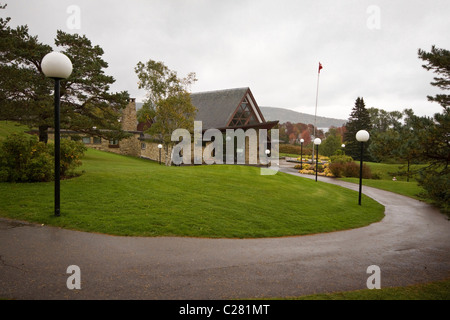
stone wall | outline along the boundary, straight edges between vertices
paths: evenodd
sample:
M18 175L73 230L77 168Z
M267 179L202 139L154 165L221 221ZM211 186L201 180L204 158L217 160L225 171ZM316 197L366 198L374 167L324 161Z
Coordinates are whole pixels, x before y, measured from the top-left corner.
M115 145L115 141L110 141L106 139L100 138L89 137L85 136L85 138L89 138L90 142L84 144L88 147L99 150L111 152L119 154L139 157L140 153L141 143L139 139L140 134L135 134L129 138L123 139L116 144ZM102 141L99 144L98 140Z
M137 118L136 105L135 98L131 98L128 104L124 110L122 111L121 124L122 130L127 131L136 131L138 123Z
M140 157L159 162L160 160L160 150L158 147L159 143L153 142L141 141L141 144ZM165 150L163 147L161 150L161 163L164 164L166 160ZM170 149L169 147L168 154L170 158L172 150L171 147Z

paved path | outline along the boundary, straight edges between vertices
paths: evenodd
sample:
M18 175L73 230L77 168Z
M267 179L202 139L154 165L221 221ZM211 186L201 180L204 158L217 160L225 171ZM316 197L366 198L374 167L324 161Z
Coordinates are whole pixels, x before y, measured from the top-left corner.
M386 206L386 217L380 222L359 229L307 236L261 239L208 239L165 237L152 238L120 237L73 231L51 227L0 219L0 297L23 299L227 299L257 297L295 296L316 293L364 289L369 276L366 272L368 265L378 265L381 270L381 287L401 286L446 278L450 276L450 221L435 209L421 202L385 191L364 187L363 192ZM66 286L67 275L66 270L69 265L78 265L81 270L81 290L69 290ZM285 162L280 170L299 175ZM356 190L357 186L328 179L327 181L343 185Z

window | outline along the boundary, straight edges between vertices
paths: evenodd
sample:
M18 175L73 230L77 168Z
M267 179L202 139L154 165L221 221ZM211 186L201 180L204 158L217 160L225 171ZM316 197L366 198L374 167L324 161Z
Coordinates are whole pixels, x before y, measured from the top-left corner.
M146 143L141 143L141 149L144 150L146 149Z
M109 142L109 148L119 148L119 140L115 139L111 139Z
M102 140L101 141L101 137L93 137L93 143L96 144L101 144Z
M90 137L82 137L82 142L85 144L90 144L91 142L91 141Z
M230 123L230 127L241 126L251 124L255 124L259 123L257 120L255 115L247 99L244 99L240 105L239 106L233 118Z

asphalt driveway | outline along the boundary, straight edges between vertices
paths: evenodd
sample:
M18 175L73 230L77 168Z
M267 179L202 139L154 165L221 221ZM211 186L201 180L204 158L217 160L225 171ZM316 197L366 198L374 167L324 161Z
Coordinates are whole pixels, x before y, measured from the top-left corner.
M263 239L209 239L166 237L149 238L121 237L73 231L4 219L0 219L0 297L19 299L231 299L288 296L361 289L367 288L367 268L372 265L378 265L381 271L381 287L401 286L443 279L450 276L450 221L436 209L421 202L385 191L364 187L362 192L386 206L385 218L380 222L358 229L306 236ZM68 278L67 267L76 264L80 269L81 289L68 290L66 283ZM357 190L356 185L320 177L319 180L334 183ZM297 175L296 171L284 164L282 171Z

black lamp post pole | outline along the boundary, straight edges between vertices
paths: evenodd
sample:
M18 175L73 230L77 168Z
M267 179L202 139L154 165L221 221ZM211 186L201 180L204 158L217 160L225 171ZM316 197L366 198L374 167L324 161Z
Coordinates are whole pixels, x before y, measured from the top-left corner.
M161 165L161 148L159 148L159 165Z
M303 141L301 144L301 155L300 159L301 163L301 171L302 169L302 153Z
M55 154L55 191L54 189L55 197L54 196L55 204L55 216L60 216L60 79L55 78L54 97L54 102L55 106L54 111L54 124Z
M362 182L363 164L363 152L364 142L361 142L361 151L360 168L360 173L359 190L359 200L358 204L361 205L361 201L362 187Z
M316 175L315 180L317 183L318 169L318 162L319 156L318 158L319 150L319 145L317 145L316 154Z

